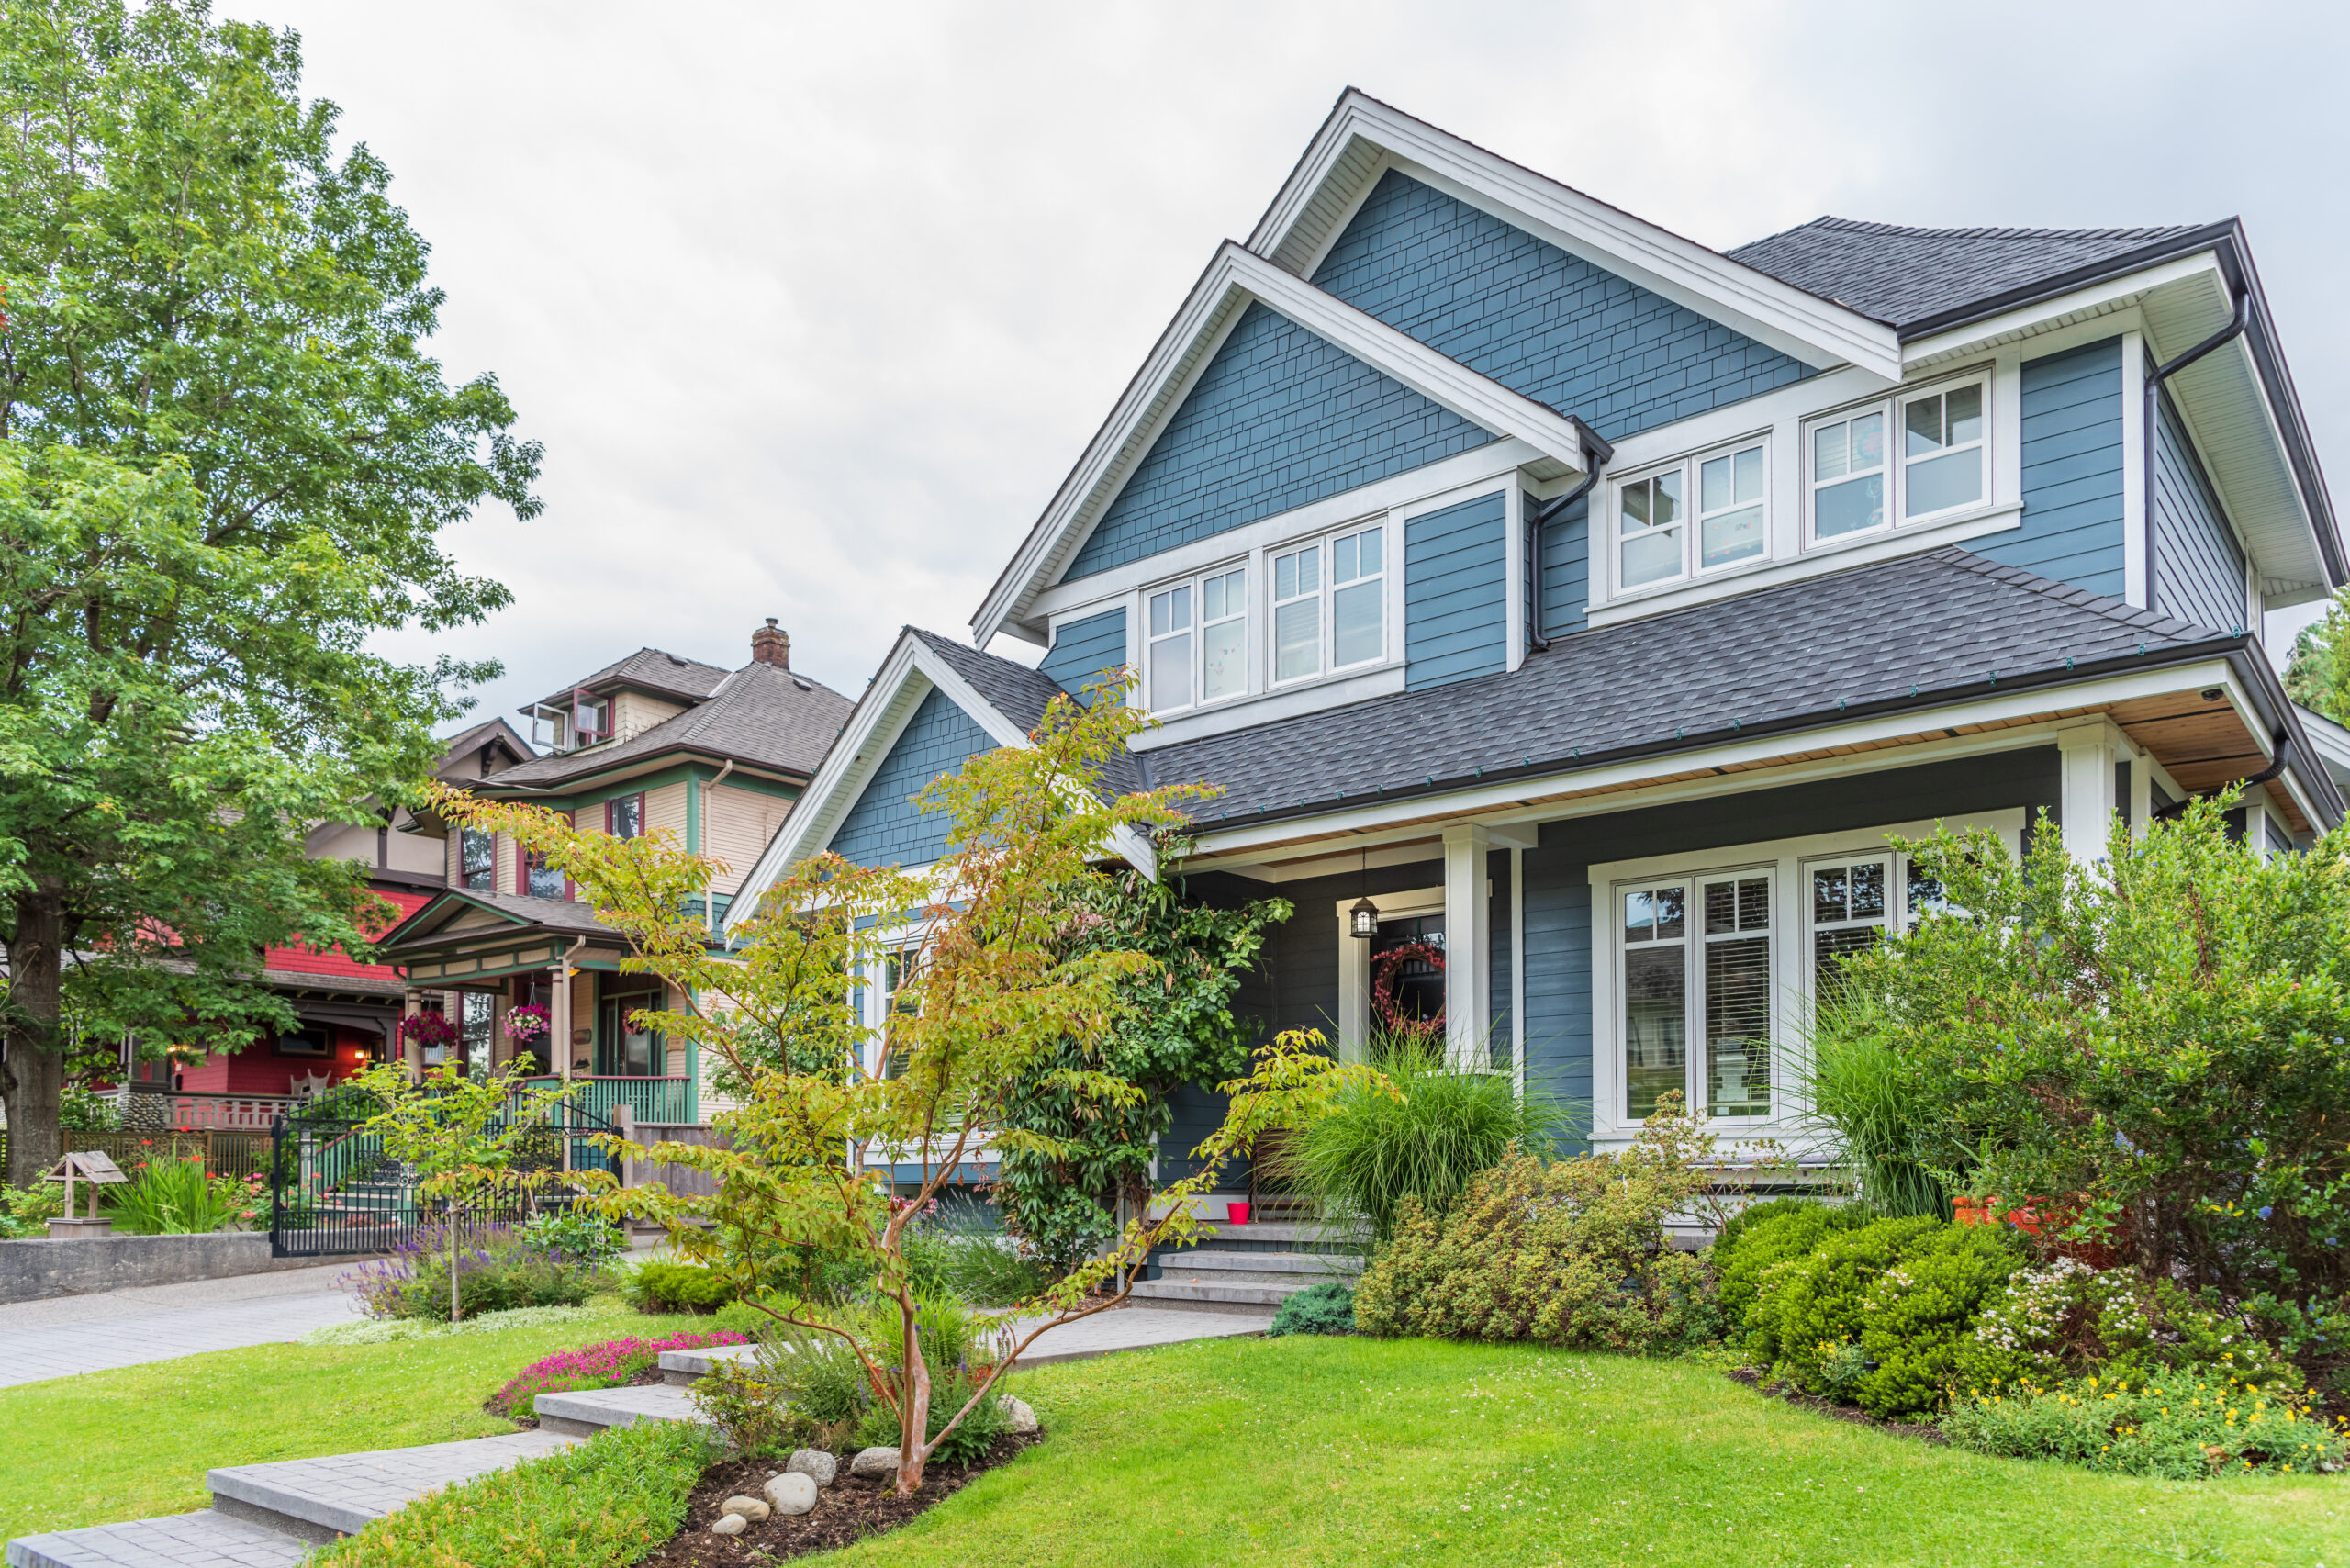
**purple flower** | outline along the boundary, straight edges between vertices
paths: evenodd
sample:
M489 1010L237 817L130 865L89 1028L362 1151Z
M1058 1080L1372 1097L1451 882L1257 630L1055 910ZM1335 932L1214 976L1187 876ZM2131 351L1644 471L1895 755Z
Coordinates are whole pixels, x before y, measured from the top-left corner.
M2258 1217L2265 1221L2271 1217L2272 1210L2271 1206L2264 1205L2257 1210Z

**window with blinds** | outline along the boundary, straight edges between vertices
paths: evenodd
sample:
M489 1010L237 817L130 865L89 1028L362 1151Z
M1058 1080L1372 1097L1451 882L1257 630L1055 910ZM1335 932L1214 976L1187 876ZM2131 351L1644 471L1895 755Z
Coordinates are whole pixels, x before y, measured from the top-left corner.
M1774 989L1772 946L1772 877L1751 872L1636 887L1622 891L1622 991L1627 1114L1635 1121L1653 1114L1665 1092L1683 1092L1686 1103L1714 1116L1765 1116L1771 1113L1771 1034ZM1693 1064L1689 1047L1691 1019L1701 1022L1702 1056Z
M1705 917L1703 983L1706 1029L1705 1105L1712 1116L1765 1116L1771 1113L1771 1007L1773 992L1770 927L1770 880L1762 875L1706 881L1703 885Z

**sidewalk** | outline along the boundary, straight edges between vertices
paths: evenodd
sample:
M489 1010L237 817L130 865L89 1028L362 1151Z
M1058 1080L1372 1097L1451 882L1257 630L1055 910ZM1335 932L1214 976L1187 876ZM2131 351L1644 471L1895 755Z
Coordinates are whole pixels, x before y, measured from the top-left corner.
M0 1305L0 1387L168 1359L198 1352L291 1340L312 1328L351 1318L352 1299L334 1283L353 1263L335 1262L315 1268Z

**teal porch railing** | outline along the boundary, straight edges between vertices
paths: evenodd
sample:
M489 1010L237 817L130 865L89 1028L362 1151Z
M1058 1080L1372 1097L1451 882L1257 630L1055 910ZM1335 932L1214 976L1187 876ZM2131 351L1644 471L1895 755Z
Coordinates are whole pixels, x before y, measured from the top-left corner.
M637 1123L684 1124L695 1121L691 1080L684 1077L621 1077L576 1075L573 1079L573 1103L587 1112L610 1123L616 1109L626 1106ZM541 1077L523 1081L532 1089L551 1089L562 1086L557 1077Z

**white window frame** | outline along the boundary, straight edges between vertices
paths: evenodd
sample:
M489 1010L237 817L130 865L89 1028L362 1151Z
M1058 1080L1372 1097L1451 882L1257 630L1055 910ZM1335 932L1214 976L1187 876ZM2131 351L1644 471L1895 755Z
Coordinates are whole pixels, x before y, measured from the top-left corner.
M1807 551L1838 548L1858 541L1879 538L1906 528L1942 523L1994 507L1998 479L1996 459L1995 365L1987 364L1968 371L1804 419L1798 430L1802 547ZM1976 498L1916 515L1909 511L1908 470L1913 461L1906 454L1906 416L1912 405L1971 386L1980 389L1980 434L1975 442L1953 451L1974 450L1978 454L1981 486ZM1874 413L1883 420L1886 520L1871 527L1823 537L1818 533L1818 496L1822 485L1817 475L1816 431ZM1843 483L1841 475L1827 483Z
M1360 673L1391 664L1397 658L1397 632L1392 622L1396 597L1393 586L1402 579L1397 552L1403 531L1392 515L1359 518L1335 530L1267 547L1263 553L1262 669L1265 691L1293 689L1319 680ZM1311 550L1316 553L1318 635L1318 664L1313 672L1283 678L1279 673L1278 616L1282 605L1309 601L1307 593L1279 599L1277 563L1281 558ZM1380 651L1375 656L1345 664L1337 663L1337 597L1340 591L1371 581L1378 583ZM1375 532L1380 534L1381 565L1377 573L1359 573L1343 585L1336 580L1337 544Z
M1607 576L1611 599L1642 595L1764 565L1774 559L1774 432L1766 429L1694 451L1666 462L1651 465L1610 483L1610 523L1606 533ZM1762 468L1761 493L1751 505L1761 508L1761 551L1711 566L1704 564L1703 530L1707 513L1704 506L1703 479L1706 464L1759 451ZM1675 472L1681 477L1682 512L1674 527L1679 530L1680 569L1675 574L1628 586L1623 581L1624 499L1627 490ZM1747 510L1734 501L1711 516Z
M1773 1074L1774 1102L1770 1116L1720 1117L1712 1129L1726 1141L1770 1137L1800 1148L1818 1136L1806 1126L1789 1090L1804 1067L1803 1034L1814 996L1809 871L1813 866L1879 856L1888 860L1894 883L1906 901L1906 864L1889 842L1894 838L1923 839L1942 824L1956 832L1982 826L1996 833L2011 854L2020 854L2026 812L2020 807L1942 818L1904 823L1590 866L1588 872L1593 924L1591 952L1592 1140L1602 1147L1623 1147L1640 1130L1628 1114L1624 1009L1621 987L1625 945L1619 900L1628 890L1679 882L1691 890L1688 989L1684 1087L1693 1106L1702 1107L1703 1025L1698 971L1703 962L1702 883L1767 868L1772 879Z
M1185 713L1245 699L1252 689L1250 655L1258 641L1254 623L1252 563L1244 556L1185 577L1155 584L1140 590L1138 601L1139 655L1143 707L1151 713ZM1205 588L1210 580L1225 578L1236 573L1241 577L1239 610L1228 611L1213 623L1219 625L1237 620L1242 624L1241 684L1237 689L1211 698L1204 693L1207 620ZM1178 635L1190 636L1189 691L1182 703L1163 703L1158 690L1154 644ZM1189 589L1190 618L1185 631L1162 634L1153 632L1152 602L1168 593Z
M1765 884L1765 921L1754 929L1766 939L1771 996L1766 1036L1775 1041L1784 1032L1784 944L1779 934L1787 901L1780 895L1781 870L1774 861L1727 864L1707 869L1617 880L1610 885L1606 916L1611 923L1618 989L1629 953L1677 946L1684 955L1682 1008L1684 1063L1681 1087L1685 1106L1703 1114L1711 1104L1708 1082L1709 1049L1706 1034L1707 949L1718 941L1751 939L1749 933L1714 934L1706 929L1706 894L1710 886L1762 879ZM1626 902L1632 893L1675 889L1683 897L1683 935L1674 942L1633 943L1625 927ZM1629 1107L1628 1058L1630 1042L1628 1010L1619 1004L1613 1045L1624 1071L1615 1106L1618 1121L1637 1122ZM1732 1128L1766 1126L1784 1114L1785 1099L1774 1047L1773 1111L1763 1115L1723 1118Z

